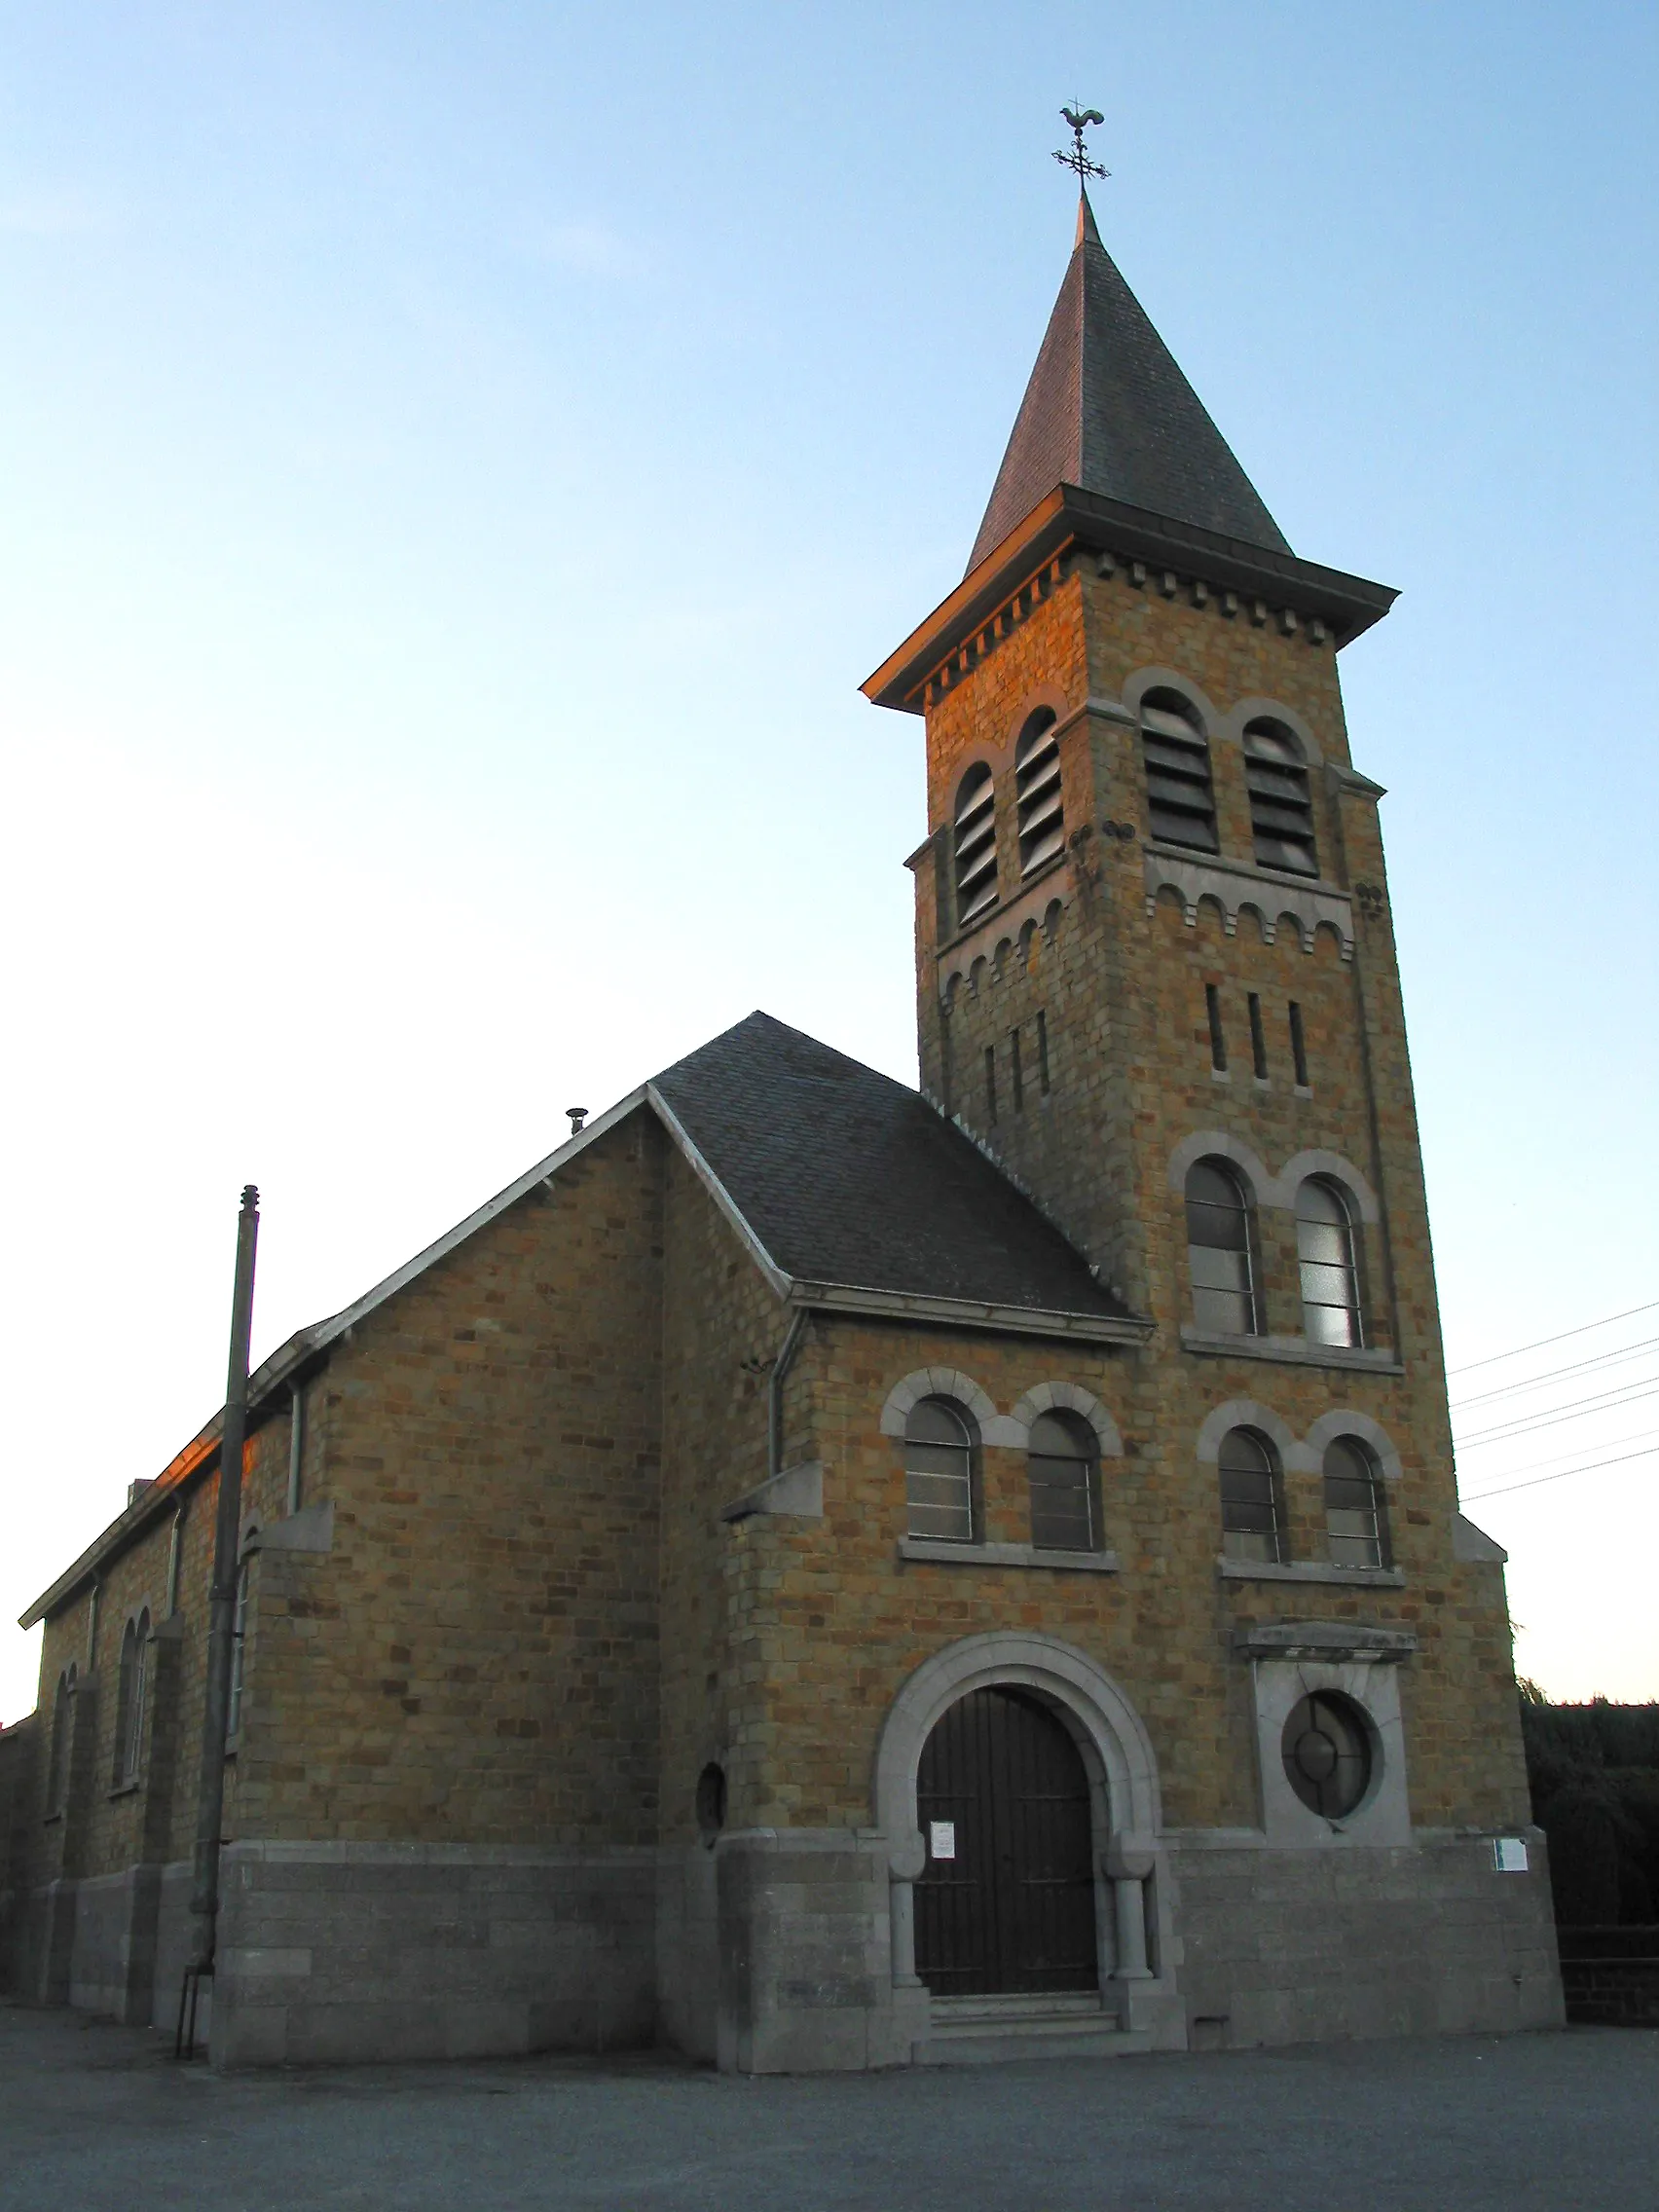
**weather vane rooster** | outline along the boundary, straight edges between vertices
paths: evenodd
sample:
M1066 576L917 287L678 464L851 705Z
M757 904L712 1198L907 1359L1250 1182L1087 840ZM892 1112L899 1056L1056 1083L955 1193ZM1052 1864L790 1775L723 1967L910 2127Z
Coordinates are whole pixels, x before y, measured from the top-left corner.
M1069 149L1055 150L1053 156L1056 161L1075 171L1082 189L1089 176L1104 178L1110 173L1103 166L1088 159L1083 134L1088 127L1103 124L1104 118L1099 110L1082 108L1080 102L1060 110L1063 119L1073 131L1073 146Z

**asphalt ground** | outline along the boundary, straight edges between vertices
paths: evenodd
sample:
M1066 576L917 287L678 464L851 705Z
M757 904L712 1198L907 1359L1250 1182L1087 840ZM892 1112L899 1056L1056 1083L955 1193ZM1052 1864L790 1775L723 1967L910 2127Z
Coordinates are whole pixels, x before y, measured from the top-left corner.
M656 2057L284 2070L226 2077L173 2059L164 2037L0 2002L0 2212L96 2212L188 2206L192 2212L312 2212L313 2207L485 2212L602 2207L608 2212L1095 2212L1195 2207L1233 2212L1659 2212L1659 2031L1584 2029L1518 2037L1299 2046L1272 2051L1022 2063L1003 2067L838 2077L733 2079Z

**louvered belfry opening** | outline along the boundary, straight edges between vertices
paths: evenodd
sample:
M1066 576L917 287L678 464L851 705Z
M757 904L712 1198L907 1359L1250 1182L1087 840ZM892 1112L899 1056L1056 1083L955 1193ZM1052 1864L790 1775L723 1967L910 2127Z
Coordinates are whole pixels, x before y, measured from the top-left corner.
M1318 873L1309 780L1301 743L1289 730L1271 720L1255 720L1246 727L1243 741L1255 857L1257 865L1310 876Z
M998 893L993 775L988 766L981 764L970 769L959 787L954 821L954 850L957 921L959 928L996 903Z
M1142 705L1141 721L1151 837L1161 842L1209 853L1219 851L1207 739L1188 704L1173 694L1154 694Z
M1043 1702L1020 1690L988 1687L966 1696L943 1714L925 1745L918 1773L918 1819L930 1855L915 1891L916 1971L937 1997L1087 1991L1098 1987L1090 1791L1081 1754L1063 1724Z
M1029 875L1061 851L1064 840L1063 799L1055 715L1045 708L1030 718L1016 745L1015 757L1018 836L1022 875Z

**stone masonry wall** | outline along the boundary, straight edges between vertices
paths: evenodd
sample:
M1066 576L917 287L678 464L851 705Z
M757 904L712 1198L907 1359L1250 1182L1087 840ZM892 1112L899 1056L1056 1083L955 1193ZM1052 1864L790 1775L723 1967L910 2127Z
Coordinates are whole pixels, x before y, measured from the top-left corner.
M547 1846L654 1843L657 1777L657 1567L661 1206L654 1142L634 1116L371 1313L334 1356L319 1387L335 1530L330 1554L260 1554L235 1832L267 1840L422 1841Z

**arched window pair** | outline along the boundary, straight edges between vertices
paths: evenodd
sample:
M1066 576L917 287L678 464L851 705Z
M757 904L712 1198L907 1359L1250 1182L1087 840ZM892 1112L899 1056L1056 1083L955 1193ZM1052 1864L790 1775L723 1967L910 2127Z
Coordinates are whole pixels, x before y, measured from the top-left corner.
M1063 850L1064 816L1055 713L1045 707L1029 717L1017 740L1014 754L1016 821L1021 880L1035 873ZM953 817L953 864L956 922L962 928L996 905L999 895L994 779L990 767L980 762L970 769L959 784Z
M1253 1210L1244 1181L1229 1161L1212 1156L1195 1162L1185 1181L1185 1205L1195 1325L1206 1334L1248 1336L1262 1334L1259 1249ZM1297 1242L1304 1329L1309 1344L1357 1349L1363 1343L1355 1233L1346 1193L1326 1177L1309 1177L1300 1187L1296 1204Z
M1208 739L1197 707L1179 692L1159 688L1148 693L1141 707L1142 749L1151 836L1157 841L1206 854L1220 852ZM1249 803L1254 856L1257 866L1310 876L1318 872L1309 774L1303 744L1286 725L1266 717L1250 720L1243 732L1246 791Z
M977 1475L977 1439L968 1417L955 1401L934 1396L919 1401L907 1418L905 1435L907 1527L910 1536L964 1543L975 1542L979 1527ZM1045 1412L1032 1422L1029 1433L1027 1471L1031 1544L1038 1549L1091 1551L1101 1546L1097 1443L1088 1423L1070 1412Z
M142 1756L151 1631L150 1615L146 1607L135 1620L129 1620L124 1633L119 1660L114 1766L114 1781L117 1788L137 1780Z
M1282 1565L1289 1557L1281 1464L1271 1441L1257 1429L1241 1427L1230 1430L1221 1442L1219 1466L1224 1556L1234 1560ZM1380 1567L1390 1565L1385 1501L1380 1472L1368 1447L1352 1436L1334 1438L1323 1456L1323 1485L1328 1563L1340 1567Z

